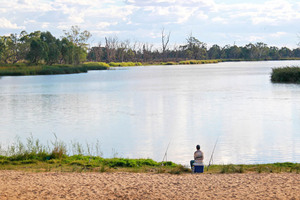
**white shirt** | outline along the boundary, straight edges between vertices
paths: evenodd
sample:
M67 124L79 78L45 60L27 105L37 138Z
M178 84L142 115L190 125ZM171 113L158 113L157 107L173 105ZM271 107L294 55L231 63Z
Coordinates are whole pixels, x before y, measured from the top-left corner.
M194 163L201 165L203 165L204 154L203 153L201 150L197 150L196 152L195 150L194 157L195 162Z

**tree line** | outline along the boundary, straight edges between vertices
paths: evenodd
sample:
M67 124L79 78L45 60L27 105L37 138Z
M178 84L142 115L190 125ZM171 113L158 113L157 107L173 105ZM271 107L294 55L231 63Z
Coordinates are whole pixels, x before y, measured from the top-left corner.
M259 60L274 60L294 58L300 58L300 48L292 49L285 47L280 48L260 42L254 44L250 43L244 46L228 45L222 47L216 44L208 48L206 44L195 37L191 33L186 39L186 43L182 45L175 45L171 47L169 43L170 39L170 31L167 35L163 29L161 33L161 48L154 48L154 44L136 42L132 43L128 40L122 41L115 37L106 37L103 45L100 44L89 48L87 42L91 36L90 32L85 30L81 32L79 26L72 26L70 31L64 31L64 35L60 38L56 38L49 31L45 32L37 31L30 33L23 31L18 35L14 34L7 36L0 36L0 63L10 63L14 64L18 62L25 62L31 64L74 64L76 65L86 61L105 62L154 62L171 61L194 60L219 59Z
M91 34L87 31L80 32L80 28L76 26L72 26L70 32L64 31L64 36L59 39L55 37L49 32L45 32L37 31L30 33L23 31L19 34L11 34L8 36L0 36L0 63L10 64L9 63L14 64L18 62L27 62L30 64L40 64L44 63L49 65L56 64L78 64L85 61L88 53L88 47L86 43L91 36Z
M255 60L274 60L294 58L300 58L300 48L292 49L285 47L279 48L275 46L268 46L267 44L260 42L254 44L250 43L244 46L230 45L226 45L222 47L216 44L208 48L206 43L202 42L191 34L186 39L186 43L182 45L175 45L170 48L169 41L170 33L165 35L163 30L161 38L162 43L160 49L154 49L152 44L144 43L136 43L130 44L130 40L119 41L117 37L113 37L105 38L105 43L102 47L101 43L98 46L92 47L88 53L87 59L90 61L105 62L126 62L130 61L139 62L152 62L171 61L194 60L219 59Z

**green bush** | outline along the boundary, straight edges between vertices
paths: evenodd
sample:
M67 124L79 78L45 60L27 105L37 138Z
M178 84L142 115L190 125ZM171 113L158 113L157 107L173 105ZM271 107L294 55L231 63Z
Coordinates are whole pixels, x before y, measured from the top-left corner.
M187 60L185 61L181 61L178 63L184 65L195 64L206 64L217 63L221 61L219 60Z
M164 65L177 65L178 63L177 62L173 62L169 61L170 62L162 62L159 64Z
M277 83L300 83L300 67L292 66L293 67L288 67L274 68L272 69L271 80L272 82Z
M138 62L111 62L110 61L109 66L114 67L121 67L136 66L142 66L142 63Z
M109 68L110 66L109 64L102 62L87 62L81 65L86 68L88 70L105 70Z

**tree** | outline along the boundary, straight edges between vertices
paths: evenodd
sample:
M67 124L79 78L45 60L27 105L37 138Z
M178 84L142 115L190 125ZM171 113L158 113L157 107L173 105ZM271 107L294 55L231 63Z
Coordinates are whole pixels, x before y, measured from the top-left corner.
M221 58L221 50L220 46L216 45L213 45L208 51L208 57L211 59L217 59Z
M60 43L61 49L60 47L61 54L60 63L71 64L75 63L74 62L74 54L73 54L75 46L73 43L66 38L62 38L61 42Z
M242 48L242 54L244 59L257 59L258 57L258 50L256 46L254 44L250 43L246 45L244 45L246 46Z
M65 35L65 38L75 45L72 48L72 60L73 64L78 64L83 61L86 60L88 46L87 42L91 36L92 36L90 32L86 30L82 32L80 32L80 28L77 26L72 26L70 31L68 33L65 29L64 31ZM71 53L71 52L67 52L70 53Z
M30 62L31 63L35 64L39 64L40 61L45 60L47 59L48 55L47 56L48 49L47 44L39 38L35 39L33 39L30 44L30 50L28 54L27 53L27 58Z
M40 37L43 42L47 45L47 48L44 50L47 50L47 57L45 59L46 63L51 65L58 62L60 54L61 54L59 47L59 45L60 41L55 38L50 32L42 32Z
M272 46L269 48L269 57L272 59L279 59L280 58L279 51L278 47Z
M163 59L164 61L166 58L166 52L168 48L168 44L169 42L171 32L170 32L167 34L164 33L164 27L161 32L162 49Z
M105 37L105 41L106 43L105 47L106 57L108 62L111 62L116 60L116 51L118 44L118 38L116 37Z
M292 56L292 51L290 49L286 47L282 47L279 51L279 53L280 57L287 58Z
M268 57L269 49L267 45L267 44L261 42L257 42L255 46L256 46L258 54L257 57L259 59L266 59Z
M196 38L192 36L192 33L191 33L186 40L187 42L187 44L180 47L185 51L186 56L190 59L206 59L207 55L207 51L206 44L200 41Z
M2 61L5 63L15 63L19 60L17 59L18 45L18 39L17 34L11 34L8 36L2 36L1 39L2 53L1 58L2 56Z
M300 58L300 48L296 48L298 49L293 49L293 56L299 58Z
M83 48L87 48L88 45L87 42L90 38L92 36L90 32L86 30L85 30L82 32L80 32L80 28L77 26L72 26L70 31L68 33L65 29L64 32L64 33L66 37L69 41L73 43L77 46Z

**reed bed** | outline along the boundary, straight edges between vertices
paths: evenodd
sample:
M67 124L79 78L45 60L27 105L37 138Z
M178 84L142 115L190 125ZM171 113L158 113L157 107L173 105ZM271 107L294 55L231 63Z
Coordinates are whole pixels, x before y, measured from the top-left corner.
M107 70L112 67L121 66L139 66L143 65L139 62L126 62L118 63L110 62L112 63L96 62L87 62L82 64L78 65L54 64L56 65L34 65L34 66L23 63L9 64L4 64L0 65L0 76L14 76L37 75L47 75L66 74L85 73L89 71L90 70Z
M286 66L288 67L273 68L272 70L271 77L271 81L275 83L295 83L300 84L300 67L294 66L290 66L292 67Z
M88 71L88 68L83 66L62 65L53 65L49 66L45 65L40 65L42 66L0 66L0 76L15 76L34 75L49 75L62 74L66 74L83 73Z

